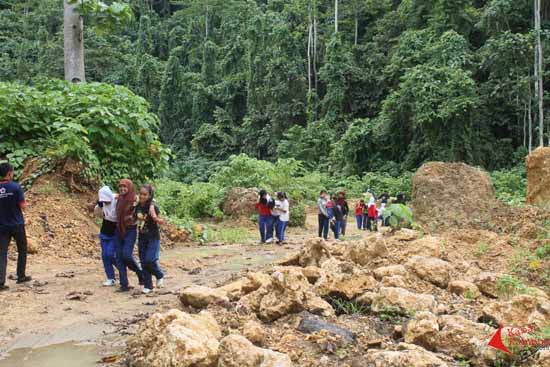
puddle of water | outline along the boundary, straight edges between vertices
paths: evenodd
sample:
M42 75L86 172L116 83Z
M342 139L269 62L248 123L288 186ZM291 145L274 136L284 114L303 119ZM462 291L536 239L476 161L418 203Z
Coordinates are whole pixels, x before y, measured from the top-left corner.
M0 359L0 367L34 367L38 366L43 367L67 367L71 366L86 367L97 367L97 362L100 358L96 345L92 344L76 344L70 341L69 343L57 344L45 347L37 348L23 348L11 350L5 359Z

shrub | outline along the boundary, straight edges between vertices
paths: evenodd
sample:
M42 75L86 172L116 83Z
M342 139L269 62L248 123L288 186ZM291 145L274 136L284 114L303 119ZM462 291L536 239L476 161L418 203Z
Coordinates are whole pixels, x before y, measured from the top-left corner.
M11 83L0 83L0 156L6 156L19 170L26 158L48 155L57 159L72 158L84 164L88 173L100 173L109 184L121 177L130 177L137 180L151 179L167 167L169 152L160 142L157 133L159 121L156 115L148 112L149 106L144 99L135 95L127 88L100 83L73 84L56 80L38 82L34 87Z
M301 203L290 206L290 217L289 226L292 227L304 227L306 223L306 219L307 215L306 214L305 205Z
M514 168L506 170L494 171L490 174L495 190L496 195L498 199L511 205L520 205L524 203L526 195L527 181L525 166L522 164Z
M385 210L383 215L384 221L389 220L389 225L393 228L397 229L402 228L408 228L413 227L415 223L413 219L413 215L411 209L405 205L401 204L390 204Z
M498 293L502 296L509 298L519 293L525 293L526 287L517 277L510 275L504 275L498 279L497 278L496 286Z

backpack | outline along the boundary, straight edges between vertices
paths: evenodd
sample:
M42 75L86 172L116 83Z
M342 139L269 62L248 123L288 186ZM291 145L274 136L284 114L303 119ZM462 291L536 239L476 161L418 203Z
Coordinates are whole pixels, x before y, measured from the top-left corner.
M269 209L274 209L275 205L275 200L271 198L269 199L271 200L269 200L267 205Z

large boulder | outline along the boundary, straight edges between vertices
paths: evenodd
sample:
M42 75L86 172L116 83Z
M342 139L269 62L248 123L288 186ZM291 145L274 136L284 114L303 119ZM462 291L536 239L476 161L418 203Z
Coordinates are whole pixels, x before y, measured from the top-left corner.
M377 258L386 256L388 254L388 250L385 238L380 234L371 234L364 240L351 243L346 245L346 249L344 253L344 258L357 264L363 266L368 264Z
M391 266L387 266L376 268L374 271L374 275L376 279L380 280L385 277L394 276L406 276L407 272L406 268L402 265L389 265Z
M526 162L528 183L527 188L527 196L526 200L527 204L541 206L546 208L550 207L550 147L544 147L542 148L538 148L529 155Z
M220 356L217 367L292 367L292 363L289 357L285 354L272 351L267 349L263 349L255 346L247 339L241 335L232 334L221 340L220 347Z
M518 295L509 300L496 300L486 304L482 310L484 319L492 321L498 325L513 327L522 327L534 324L544 327L548 326L550 319L550 302L547 298L528 295Z
M428 351L421 347L411 344L401 343L397 346L397 350L379 350L371 349L367 351L366 358L367 366L378 367L444 367L451 366L440 356Z
M433 236L428 235L420 238L408 243L402 243L404 255L409 256L414 256L414 255L430 257L440 257L442 252L441 239Z
M416 294L402 288L390 287L382 287L374 297L372 301L371 307L374 312L380 312L387 311L388 309L397 311L406 314L422 311L436 312L437 305L434 296L426 294Z
M315 290L319 296L324 297L330 296L333 297L341 297L350 300L364 293L365 291L377 288L378 284L369 271L361 269L351 262L344 262L332 258L323 264L321 276L315 285Z
M450 263L440 259L431 257L414 256L407 261L406 266L412 270L419 277L442 288L446 288L450 278L450 273L452 268Z
M219 340L221 336L220 328L212 315L204 311L196 315L191 315L174 309L162 314L158 313L153 315L142 324L135 335L129 338L127 345L127 360L130 367L149 367L153 366L166 367L215 367L218 359Z
M497 287L497 283L498 279L502 277L502 274L489 272L482 272L475 276L474 281L475 284L482 293L487 296L493 298L498 298L499 294Z
M412 200L411 205L417 222L430 228L435 227L478 226L491 220L493 209L498 204L490 177L485 171L460 163L429 162L425 164L417 171L412 180Z
M194 285L184 289L181 293L179 297L180 301L185 306L191 306L197 308L204 308L211 304L221 304L228 303L229 299L226 291L220 288L215 289L203 286L198 286Z
M286 269L282 268L276 271L272 274L270 283L243 297L238 303L256 313L262 320L269 321L273 321L288 314L297 313L305 310L315 314L319 314L325 316L330 316L334 315L334 311L331 306L312 291L312 287L303 273L291 267Z
M258 190L254 188L248 188L234 187L227 191L223 203L223 213L228 216L239 217L249 217L256 212L255 205L258 200Z
M439 326L437 316L430 312L426 311L422 311L415 314L414 318L410 320L403 329L404 339L406 343L417 344L429 349L433 346L435 338L439 331Z

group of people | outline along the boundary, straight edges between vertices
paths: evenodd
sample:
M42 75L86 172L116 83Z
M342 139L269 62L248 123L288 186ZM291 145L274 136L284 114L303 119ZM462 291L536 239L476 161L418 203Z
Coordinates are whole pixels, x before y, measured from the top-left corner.
M268 194L266 190L261 190L256 205L256 209L258 213L258 221L261 243L272 243L274 240L274 231L276 238L276 243L281 246L285 241L285 234L290 218L290 205L286 193L282 192L277 192L275 200Z
M119 275L120 291L124 292L129 290L128 269L136 273L139 283L142 287L142 292L147 294L153 291L153 277L156 277L156 285L159 289L164 283L164 273L159 264L160 250L160 235L159 226L165 221L159 216L160 212L154 200L154 189L152 185L146 184L141 187L138 195L136 195L133 182L127 179L122 179L119 183L117 196L107 185L99 189L97 202L90 204L95 213L103 218L99 236L100 239L104 269L107 278L103 286L114 286L116 282L115 268L118 269ZM133 255L136 239L138 244L139 264Z

